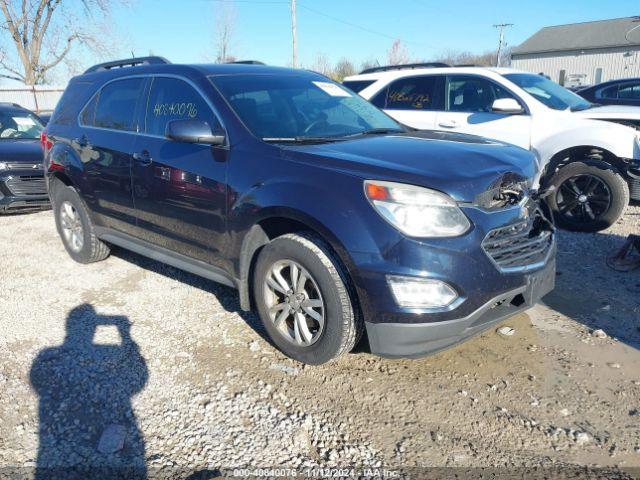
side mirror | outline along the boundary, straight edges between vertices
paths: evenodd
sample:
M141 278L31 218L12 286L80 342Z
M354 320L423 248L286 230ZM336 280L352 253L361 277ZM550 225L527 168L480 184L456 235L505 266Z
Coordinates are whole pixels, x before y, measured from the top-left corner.
M520 114L524 113L524 110L517 100L510 98L501 98L494 101L492 105L492 111L496 113L511 114Z
M217 146L225 144L225 134L221 131L213 132L208 123L200 120L179 119L170 121L166 124L165 137L170 140L178 142L189 143L196 143L213 145Z

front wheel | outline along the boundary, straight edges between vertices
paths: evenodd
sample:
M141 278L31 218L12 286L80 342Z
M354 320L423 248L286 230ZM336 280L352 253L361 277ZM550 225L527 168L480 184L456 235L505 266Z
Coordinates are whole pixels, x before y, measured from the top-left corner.
M629 201L629 188L623 177L610 165L604 162L592 160L571 163L561 168L551 179L550 184L556 188L549 201L549 205L554 215L555 220L558 226L568 230L588 232L595 232L603 230L614 224L622 214Z
M350 294L348 281L338 261L325 243L314 235L302 233L284 235L275 239L264 247L258 257L253 278L253 290L260 318L273 343L290 358L309 364L321 364L352 350L362 334L363 326L356 311Z

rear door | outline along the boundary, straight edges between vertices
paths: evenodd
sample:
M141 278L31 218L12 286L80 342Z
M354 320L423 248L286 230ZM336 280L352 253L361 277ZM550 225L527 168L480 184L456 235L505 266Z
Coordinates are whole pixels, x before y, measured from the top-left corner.
M449 75L446 80L445 95L445 111L438 114L437 121L437 128L443 130L451 130L499 140L519 146L526 149L530 148L531 117L527 113L517 114L505 114L492 111L492 103L499 98L514 98L526 110L525 104L509 91L494 81L480 76L468 75Z
M78 134L71 142L71 146L76 152L84 168L85 186L83 197L89 204L96 217L96 223L130 234L135 234L136 221L131 188L131 155L135 142L135 136L138 130L137 117L145 82L145 78L126 78L109 82L96 93L80 113Z
M419 129L434 129L438 111L443 109L443 90L445 77L441 75L423 75L402 78L392 82L380 92L371 99L372 103L383 110L402 124Z
M141 131L132 150L135 154L133 165L133 191L137 222L144 240L178 253L219 266L221 262L219 254L226 230L226 175L228 148L177 142L164 138L167 122L177 119L196 119L206 121L213 129L221 128L221 124L206 100L194 86L183 79L172 77L156 76L151 79L148 98L142 117Z

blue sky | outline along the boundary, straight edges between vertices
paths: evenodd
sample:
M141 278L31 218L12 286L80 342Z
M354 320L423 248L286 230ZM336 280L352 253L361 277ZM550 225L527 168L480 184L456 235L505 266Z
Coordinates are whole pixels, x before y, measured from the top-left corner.
M505 33L508 44L517 45L544 26L636 15L640 15L640 5L637 0L538 0L531 2L520 0L477 1L461 0L298 0L298 16L299 58L303 65L310 65L319 54L324 54L332 63L346 56L358 65L364 60L377 58L383 63L393 38L399 38L405 43L413 57L428 58L447 49L480 52L495 48L499 34L492 24L505 22L516 24ZM225 0L135 0L132 7L116 9L113 19L121 39L120 55L129 56L132 50L137 55L145 55L150 52L165 56L174 62L201 62L206 60L206 55L215 56L215 10L221 8ZM234 0L237 17L231 52L238 57L256 59L275 65L287 65L291 60L290 12L287 0Z

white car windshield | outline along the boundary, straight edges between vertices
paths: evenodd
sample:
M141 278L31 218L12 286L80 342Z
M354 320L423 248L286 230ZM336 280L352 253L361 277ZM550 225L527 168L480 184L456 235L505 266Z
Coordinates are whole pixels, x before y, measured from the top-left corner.
M524 73L510 73L503 76L521 88L548 107L557 110L565 110L578 111L590 108L594 105L581 97L566 89L560 85L540 75Z

